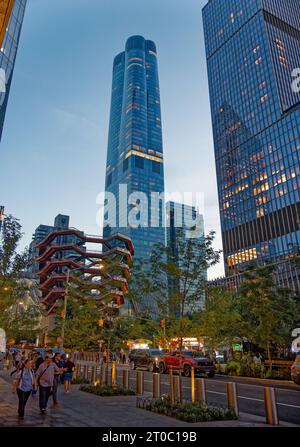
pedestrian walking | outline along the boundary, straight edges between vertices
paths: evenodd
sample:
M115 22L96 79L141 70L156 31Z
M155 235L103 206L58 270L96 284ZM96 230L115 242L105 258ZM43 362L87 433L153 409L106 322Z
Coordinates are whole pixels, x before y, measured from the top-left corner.
M36 372L36 377L39 388L39 405L41 413L44 414L46 413L48 401L50 396L52 393L52 389L54 380L54 376L56 372L60 372L61 371L52 360L51 356L46 356L44 362L41 364Z
M11 378L15 373L19 372L20 368L23 366L18 357L17 358L16 360L16 355L13 362L14 364L14 369L11 371L10 376Z
M13 366L13 356L11 350L8 350L7 356L9 364L8 367L9 371Z
M35 365L35 370L37 371L40 365L44 362L44 358L41 352L40 352L36 360Z
M23 419L25 414L25 407L30 396L33 391L36 387L35 377L34 376L34 372L31 367L32 363L28 358L19 370L18 375L13 385L13 393L17 392L18 397L19 401L18 408L18 415L20 419Z
M53 389L52 395L53 403L52 408L60 407L59 406L58 400L57 396L60 379L63 373L63 369L64 363L61 358L61 354L60 353L56 353L53 358L52 361L60 370L59 372L55 372L54 374Z
M71 359L66 359L64 362L64 367L63 365L64 370L63 379L64 383L64 387L65 393L69 393L71 384L71 381L73 377L73 373L75 369L75 365Z

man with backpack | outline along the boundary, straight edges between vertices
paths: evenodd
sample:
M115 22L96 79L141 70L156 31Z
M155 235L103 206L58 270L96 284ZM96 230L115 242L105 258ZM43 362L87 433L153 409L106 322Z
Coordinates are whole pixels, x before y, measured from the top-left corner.
M39 388L39 405L41 413L44 414L46 413L47 405L49 398L51 394L54 380L55 373L61 373L62 369L58 368L56 364L52 362L52 358L47 354L43 363L39 367L36 372L36 377Z

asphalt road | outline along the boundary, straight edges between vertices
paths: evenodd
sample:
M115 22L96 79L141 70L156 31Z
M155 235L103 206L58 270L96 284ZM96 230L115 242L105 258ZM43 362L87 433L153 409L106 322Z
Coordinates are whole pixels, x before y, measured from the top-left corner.
M240 412L248 413L254 415L265 416L265 412L263 391L264 387L269 386L274 387L276 391L279 419L288 422L300 425L300 386L294 385L288 382L281 383L277 381L263 381L252 379L235 378L223 376L217 376L212 379L206 378L206 390L208 403L227 406L226 382L237 382L238 402ZM190 379L182 377L183 391L183 399L190 399L191 394ZM144 370L144 387L146 392L152 392L152 373ZM169 392L169 376L166 374L161 377L161 392L164 394ZM136 371L130 371L130 388L135 389L135 381ZM122 383L122 370L117 367L117 379L118 383Z

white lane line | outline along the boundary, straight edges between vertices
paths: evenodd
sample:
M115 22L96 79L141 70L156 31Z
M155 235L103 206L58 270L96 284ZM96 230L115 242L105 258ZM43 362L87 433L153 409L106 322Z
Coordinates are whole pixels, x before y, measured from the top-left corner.
M288 407L300 409L300 406L298 406L290 404L280 403L278 402L277 404L282 406L286 406Z

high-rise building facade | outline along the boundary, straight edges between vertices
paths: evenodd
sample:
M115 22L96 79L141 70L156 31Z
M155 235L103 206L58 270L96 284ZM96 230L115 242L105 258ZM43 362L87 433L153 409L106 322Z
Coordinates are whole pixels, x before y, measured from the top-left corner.
M166 240L168 249L172 257L173 262L175 261L178 266L184 270L186 268L191 269L193 263L198 263L201 256L201 250L204 239L204 218L195 207L185 204L171 201L166 204ZM168 280L169 295L171 296L174 292L179 291L184 293L185 287L188 287L189 291L187 295L187 302L184 311L187 314L202 310L205 303L205 291L200 291L197 301L191 298L189 302L188 298L194 296L200 288L201 282L205 285L207 278L207 269L204 267L199 276L194 282L190 279L188 285L184 284L185 279L184 274L181 280L175 280L170 277ZM188 240L193 238L196 242L193 249L194 253L188 266L185 265L189 256L182 253L182 249L186 244ZM175 316L179 316L176 311L175 309Z
M160 194L164 192L164 171L160 95L158 73L157 51L154 42L147 40L140 36L132 36L127 40L125 52L118 54L114 60L109 134L107 156L106 179L105 189L106 195L106 205L104 217L104 236L119 232L129 236L133 241L135 249L135 258L142 259L149 256L155 244L165 242L163 219L163 209L164 205L162 200L151 201L151 191ZM115 198L115 202L109 198L111 192Z
M30 244L29 249L31 260L31 265L28 272L28 276L34 279L38 279L38 273L40 269L40 264L37 260L39 256L39 244L49 235L53 232L57 230L65 230L69 229L69 216L60 214L55 217L53 226L41 224L36 228L32 238L32 242ZM68 246L76 245L81 246L82 242L80 238L78 238L73 234L65 234L67 235L57 236L54 241L56 245L70 245ZM61 256L78 259L78 253L73 251L71 249L66 252L65 249L63 254L57 250L55 257L59 259Z
M210 0L203 10L203 15L214 140L225 267L227 276L244 270L250 262L265 262L276 261L292 253L299 253L300 239L300 80L298 75L300 64L300 23L299 0Z
M0 84L0 140L1 140L3 129L5 116L12 79L15 62L22 26L25 10L27 0L2 0L0 6Z

